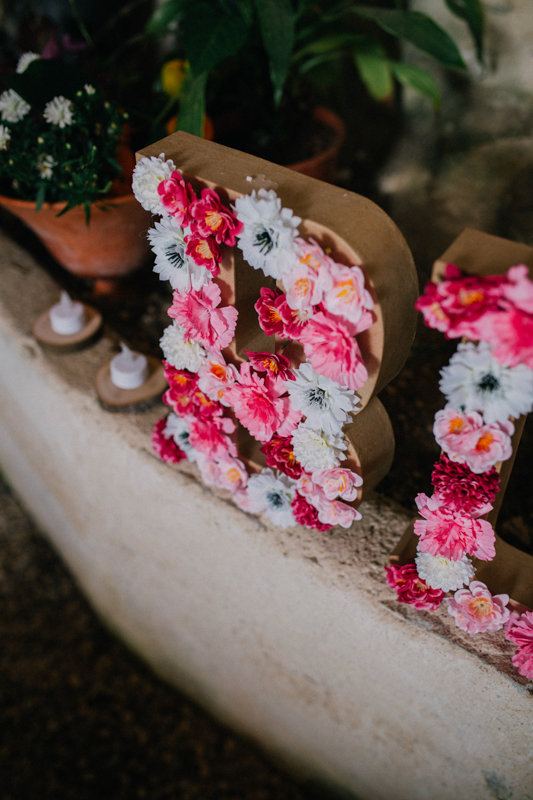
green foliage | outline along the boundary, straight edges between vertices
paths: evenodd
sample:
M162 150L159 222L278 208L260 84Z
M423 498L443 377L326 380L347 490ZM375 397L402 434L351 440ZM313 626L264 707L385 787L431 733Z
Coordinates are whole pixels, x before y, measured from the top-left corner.
M466 22L476 45L477 56L480 61L483 61L484 50L483 43L484 19L484 11L482 6L480 0L444 0L447 6L451 12Z
M245 42L248 30L248 25L242 14L222 11L211 3L207 2L196 2L189 10L183 21L183 28L184 50L195 77L208 72L224 59L234 54Z
M270 73L274 91L274 100L276 106L280 103L288 73L295 40L295 14L292 7L291 0L255 0L262 40L269 59Z

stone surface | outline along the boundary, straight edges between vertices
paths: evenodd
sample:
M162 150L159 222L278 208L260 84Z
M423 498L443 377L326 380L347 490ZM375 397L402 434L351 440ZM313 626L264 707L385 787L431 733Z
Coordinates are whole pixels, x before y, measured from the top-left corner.
M91 349L71 355L44 354L29 334L34 318L56 300L58 289L27 255L3 236L0 281L0 459L9 480L56 545L97 611L160 675L181 688L230 725L247 734L306 777L317 776L364 800L440 800L510 798L524 800L531 797L533 740L530 691L509 664L510 651L501 634L469 640L443 615L424 615L399 606L384 583L383 563L410 518L406 512L377 496L362 505L363 520L348 530L319 533L300 528L283 531L237 510L223 492L214 493L199 482L193 467L169 468L150 452L149 430L163 407L137 414L109 414L98 406L92 382L96 369L111 356L111 341L105 337Z

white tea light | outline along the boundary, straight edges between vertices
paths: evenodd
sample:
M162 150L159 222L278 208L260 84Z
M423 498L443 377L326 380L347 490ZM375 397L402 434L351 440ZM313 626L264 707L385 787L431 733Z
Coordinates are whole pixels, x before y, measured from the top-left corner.
M51 307L49 311L50 324L54 332L61 335L72 335L77 333L82 330L86 323L86 316L83 304L77 301L73 301L66 291L62 291L61 294L60 302Z
M148 377L148 365L147 358L142 354L134 352L123 343L121 343L121 353L114 356L110 363L110 367L111 381L117 388L129 390L138 388L144 384Z

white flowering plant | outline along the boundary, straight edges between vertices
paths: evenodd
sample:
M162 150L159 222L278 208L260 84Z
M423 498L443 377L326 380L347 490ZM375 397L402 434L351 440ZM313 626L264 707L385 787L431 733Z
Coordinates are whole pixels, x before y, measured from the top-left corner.
M26 53L21 56L16 74L2 79L7 87L0 95L0 191L5 195L35 201L38 210L46 202L65 202L61 214L81 204L89 220L91 203L100 199L109 192L114 181L122 171L117 159L117 153L127 115L113 103L106 100L99 90L93 87L75 67L54 59L42 59L34 54Z

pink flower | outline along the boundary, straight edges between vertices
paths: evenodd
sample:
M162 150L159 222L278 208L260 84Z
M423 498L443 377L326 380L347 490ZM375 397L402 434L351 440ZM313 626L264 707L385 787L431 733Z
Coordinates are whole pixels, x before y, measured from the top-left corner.
M219 263L222 257L221 251L213 237L202 238L193 233L185 236L186 250L186 255L191 257L197 266L202 266L209 270L215 278L219 273Z
M290 436L282 437L274 433L274 436L259 449L265 456L267 466L277 469L292 478L298 480L302 474L303 470L301 465L295 458Z
M231 391L231 398L236 416L255 438L263 442L269 441L276 431L283 436L288 434L297 424L301 417L301 413L292 409L289 398L280 398L280 394L285 391L285 386L280 387L267 376L263 379L253 372L251 365L247 362L243 362L240 367L240 378Z
M321 491L307 496L306 500L317 509L319 520L324 523L334 525L340 525L345 528L349 528L353 521L362 519L360 512L340 500L329 500Z
M259 372L267 372L274 378L279 378L285 380L295 380L295 377L291 369L289 359L282 355L276 355L265 352L242 351L248 357L250 362L255 370Z
M235 430L235 423L230 419L222 416L210 418L195 417L189 416L185 420L189 426L189 442L191 446L211 459L219 460L228 454L232 456L237 456L236 446L226 434L232 434Z
M283 335L283 321L279 309L280 304L286 302L284 296L281 292L262 287L260 291L260 297L254 307L259 315L259 323L264 332L269 336L277 334Z
M486 585L479 581L472 581L467 589L461 589L455 592L454 598L446 598L449 613L454 617L457 625L471 635L487 631L496 631L502 628L510 617L510 611L506 608L510 597L506 594L492 596Z
M513 613L506 627L505 634L506 639L518 645L518 649L512 660L513 663L518 670L520 674L531 680L533 679L533 612L527 611L519 617Z
M312 474L312 480L314 484L322 489L325 497L329 500L333 500L339 497L349 502L354 501L357 497L357 488L363 484L362 478L351 470L344 468L324 470L317 471Z
M221 299L221 290L215 283L209 283L198 291L193 289L188 293L174 292L173 303L168 312L169 316L175 318L179 324L183 326L185 337L201 342L207 349L221 349L229 345L234 335L238 314L237 310L232 306L217 309Z
M303 496L296 492L291 505L294 517L297 523L312 529L316 529L320 531L330 530L333 526L320 522L317 510L311 505L307 501Z
M153 428L151 436L151 443L154 451L161 459L167 463L178 463L187 457L185 453L181 450L172 437L168 437L163 434L167 423L166 417L157 421Z
M224 243L231 247L236 245L236 235L241 232L243 226L242 222L238 221L232 212L223 205L215 191L206 188L201 191L201 199L195 200L189 208L190 221L192 232L205 239L213 237L218 244Z
M443 505L466 514L477 511L483 513L487 511L489 506L493 501L500 485L500 477L494 466L490 471L479 474L474 473L464 464L451 461L447 456L443 454L440 461L435 464L431 479L432 483L435 488L435 495Z
M243 463L238 459L228 455L216 460L210 458L201 452L197 457L197 464L200 470L204 482L209 485L235 492L245 487L248 480L248 475Z
M298 261L282 280L286 291L286 297L289 308L297 310L310 310L321 302L325 291L331 287L332 281L330 273L334 262L325 255L321 249L315 242L309 243L299 238L297 242Z
M305 354L313 367L318 373L332 379L340 384L356 391L362 387L368 377L367 371L362 359L360 351L356 341L353 337L353 329L349 323L344 323L331 318L322 312L318 312L310 319L300 335L300 341L303 345Z
M170 386L163 396L163 402L172 408L177 415L182 417L188 414L208 416L222 415L220 404L212 400L199 388L197 376L185 370L178 370L163 360L165 377Z
M332 288L325 292L323 304L327 311L333 315L342 317L355 326L357 334L372 325L373 318L370 312L374 305L373 299L365 286L365 277L360 267L356 266L348 267L333 262L332 274L333 282Z
M436 413L433 430L437 443L453 461L464 463L476 474L486 472L498 462L508 459L512 454L512 446L510 437L514 431L514 426L512 422L501 422L488 425L483 424L483 418L478 412L471 412L467 414L447 406L442 410Z
M283 296L278 308L283 324L283 329L282 334L284 338L299 341L302 333L308 321L313 315L313 311L311 308L297 309L291 309L287 302L286 297Z
M502 294L514 307L529 314L533 315L533 282L529 278L529 268L525 265L520 265L509 268L506 276L507 281L502 287Z
M410 563L401 566L397 565L392 565L386 568L388 585L397 592L399 601L412 605L417 609L426 610L434 610L438 608L444 596L443 590L435 590L428 586L419 576L414 563Z
M232 402L228 399L227 395L238 378L238 373L235 367L231 364L227 364L221 355L214 355L207 358L203 363L198 372L198 387L212 400L220 402L225 406L230 406Z
M493 355L501 363L511 367L523 364L533 370L533 315L527 314L519 309L511 309L507 311L499 311L484 317L479 326L479 338L490 343L493 348Z
M451 509L442 505L440 500L435 497L429 498L424 494L418 494L415 500L420 514L426 520L417 520L414 524L414 532L420 537L419 546L420 551L429 553L435 556L441 556L455 561L461 558L465 553L476 557L481 560L492 560L495 556L495 534L489 522Z
M318 517L321 522L333 525L340 525L346 528L350 526L354 520L361 520L361 514L354 508L336 499L341 489L346 500L356 499L357 493L353 486L362 484L362 480L349 470L340 469L338 470L325 470L317 471L311 474L303 472L296 486L297 491L318 511ZM326 476L339 473L336 478L332 478L329 484ZM329 496L324 491L321 482L326 485Z
M164 180L159 183L157 190L161 198L161 202L167 213L174 217L182 227L186 227L189 223L189 206L195 199L195 194L190 184L186 183L181 175L178 171L174 171L169 179Z

